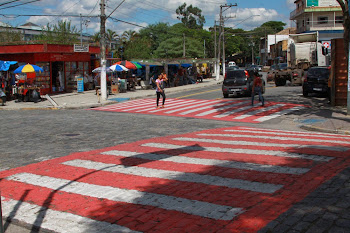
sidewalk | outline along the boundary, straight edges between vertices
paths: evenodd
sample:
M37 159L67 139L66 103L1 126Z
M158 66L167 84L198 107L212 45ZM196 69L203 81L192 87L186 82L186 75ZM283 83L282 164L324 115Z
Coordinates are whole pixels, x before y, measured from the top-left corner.
M300 123L299 127L305 130L312 131L327 133L337 134L341 134L350 135L350 115L347 115L347 111L346 107L329 107L329 108L321 111L322 113L318 116L308 116L308 118L297 123Z
M6 102L5 106L0 106L0 110L22 110L45 109L74 109L91 108L115 103L131 99L144 98L151 97L155 97L155 89L143 90L138 85L135 91L128 91L125 93L121 93L109 95L107 100L103 100L97 96L95 90L86 91L82 93L72 92L74 93L67 93L52 95L48 97L42 95L43 101L37 103L31 102L18 102L12 101ZM215 78L208 79L204 79L202 83L185 85L176 87L166 88L166 93L173 93L186 90L199 89L204 87L217 85L219 88L223 78L221 76L218 82Z

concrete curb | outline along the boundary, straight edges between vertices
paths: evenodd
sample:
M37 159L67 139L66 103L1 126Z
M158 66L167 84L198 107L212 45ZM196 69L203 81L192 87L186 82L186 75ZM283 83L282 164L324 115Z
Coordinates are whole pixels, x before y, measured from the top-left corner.
M309 131L312 131L326 133L337 134L350 135L350 131L346 130L335 130L329 129L313 126L304 125L300 125L299 128Z

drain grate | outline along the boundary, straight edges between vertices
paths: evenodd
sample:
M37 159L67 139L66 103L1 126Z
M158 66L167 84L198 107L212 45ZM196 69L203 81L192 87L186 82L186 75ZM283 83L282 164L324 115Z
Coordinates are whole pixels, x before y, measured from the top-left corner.
M62 136L72 137L81 135L77 133L73 134L75 133L70 133L72 134L62 134Z

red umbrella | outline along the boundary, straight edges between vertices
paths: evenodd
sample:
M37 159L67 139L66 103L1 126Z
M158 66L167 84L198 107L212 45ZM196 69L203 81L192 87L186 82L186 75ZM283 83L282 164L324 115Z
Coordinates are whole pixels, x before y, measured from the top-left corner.
M122 65L127 68L130 69L137 69L137 68L132 62L126 60L120 61L112 65L114 65L119 64L117 65Z

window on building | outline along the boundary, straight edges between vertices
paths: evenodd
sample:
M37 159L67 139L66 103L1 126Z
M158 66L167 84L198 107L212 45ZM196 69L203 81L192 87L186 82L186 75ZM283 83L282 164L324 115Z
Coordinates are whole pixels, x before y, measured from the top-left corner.
M343 16L335 16L335 23L341 23L342 25L343 21Z
M323 17L318 17L318 24L327 24L328 22L328 17L321 16Z
M302 25L304 28L305 24L305 21L303 19L302 21Z
M308 26L310 23L310 19L308 17L306 23Z

